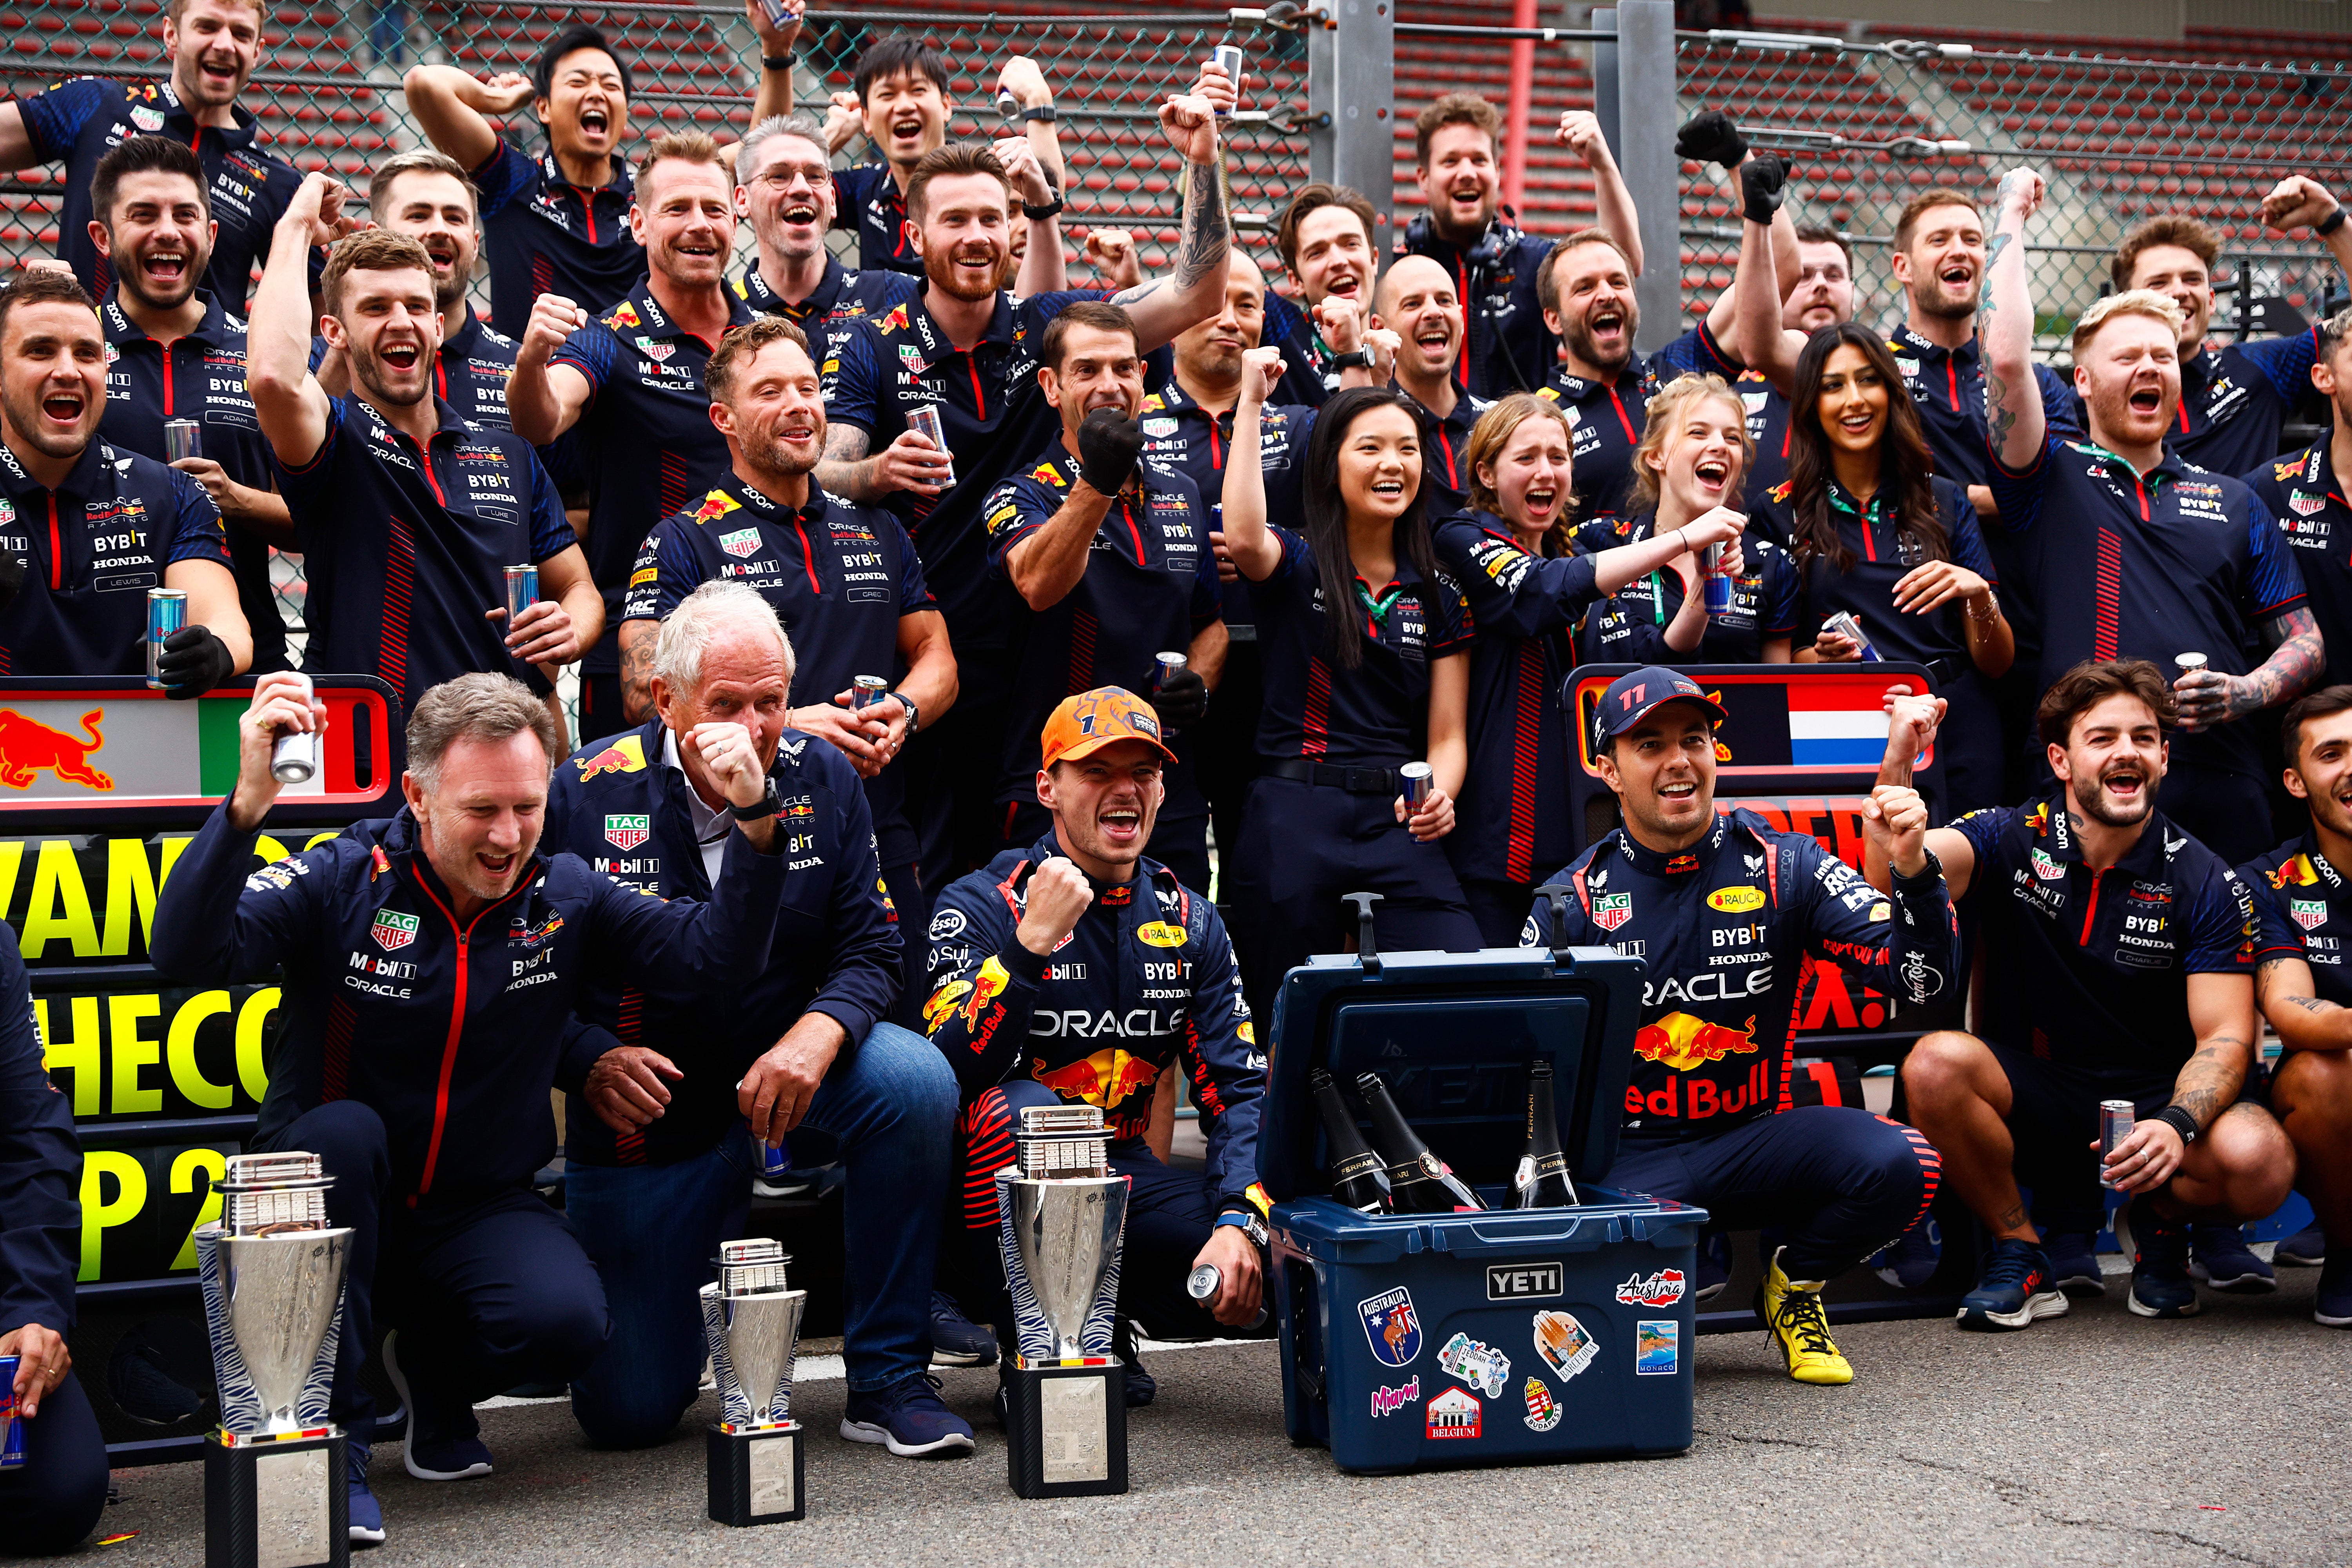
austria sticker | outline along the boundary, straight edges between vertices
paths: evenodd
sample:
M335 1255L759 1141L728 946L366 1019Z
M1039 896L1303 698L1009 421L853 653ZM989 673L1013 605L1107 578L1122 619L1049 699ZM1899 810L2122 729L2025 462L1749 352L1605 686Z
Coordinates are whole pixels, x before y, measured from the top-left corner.
M1664 1307L1680 1301L1685 1293L1686 1284L1685 1274L1680 1269L1662 1269L1644 1279L1636 1274L1614 1289L1615 1299L1622 1304Z
M417 917L388 910L378 911L372 928L372 936L378 945L387 951L396 950L410 944L415 940L419 924Z

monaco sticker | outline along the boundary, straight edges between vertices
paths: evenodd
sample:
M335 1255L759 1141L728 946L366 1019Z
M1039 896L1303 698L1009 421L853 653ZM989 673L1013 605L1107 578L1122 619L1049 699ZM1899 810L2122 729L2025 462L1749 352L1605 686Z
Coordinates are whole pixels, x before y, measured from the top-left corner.
M1615 1299L1621 1303L1661 1307L1673 1304L1682 1300L1686 1290L1685 1276L1680 1269L1662 1269L1644 1279L1637 1274L1615 1288Z
M1429 1439L1475 1439L1481 1436L1482 1407L1478 1400L1459 1388L1448 1390L1428 1402L1424 1432Z

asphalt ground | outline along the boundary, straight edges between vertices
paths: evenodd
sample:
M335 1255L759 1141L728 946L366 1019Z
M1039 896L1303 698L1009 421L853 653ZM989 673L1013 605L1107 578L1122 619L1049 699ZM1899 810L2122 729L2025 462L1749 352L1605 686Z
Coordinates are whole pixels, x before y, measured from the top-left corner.
M2159 1324L2128 1315L2119 1289L2021 1333L1977 1337L1939 1320L1844 1326L1836 1335L1859 1373L1843 1390L1794 1384L1759 1333L1710 1335L1696 1342L1696 1440L1685 1457L1358 1478L1284 1437L1277 1347L1262 1342L1163 1350L1147 1356L1160 1397L1130 1418L1131 1491L1117 1498L1024 1502L1008 1490L1003 1440L988 1415L993 1369L944 1370L946 1397L981 1433L977 1454L953 1462L911 1461L836 1438L845 1384L803 1380L794 1403L809 1429L804 1521L735 1531L705 1519L702 1427L716 1405L708 1395L667 1446L627 1455L589 1451L562 1401L483 1410L497 1472L462 1484L424 1484L404 1474L396 1443L378 1446L372 1472L391 1540L352 1554L366 1568L415 1564L621 1568L647 1563L1490 1563L1555 1560L1632 1565L1838 1563L2318 1564L2352 1563L2352 1338L2310 1321L2315 1269L2283 1269L2276 1295L2205 1299L2200 1317ZM100 1531L138 1535L81 1555L152 1568L202 1562L201 1466L186 1464L118 1471L121 1499Z

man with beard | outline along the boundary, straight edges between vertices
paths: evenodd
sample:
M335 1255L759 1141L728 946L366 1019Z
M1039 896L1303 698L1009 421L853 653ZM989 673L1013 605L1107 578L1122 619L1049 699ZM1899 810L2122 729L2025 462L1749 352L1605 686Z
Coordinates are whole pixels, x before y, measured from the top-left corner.
M2266 1110L2244 1095L2254 1062L2257 924L2249 891L2227 864L2158 809L2177 696L2154 664L2129 658L2077 664L2045 691L2035 717L2057 784L2019 807L1979 809L1925 837L1956 897L1981 889L1976 915L1990 975L1974 1034L1938 1029L1916 1042L1901 1068L1909 1117L1940 1153L1945 1175L1996 1239L1976 1287L1963 1297L1957 1319L1967 1330L2017 1330L2069 1309L2059 1284L2098 1270L2088 1247L2104 1215L2103 1185L2129 1194L2128 1234L2135 1252L2129 1305L2135 1315L2179 1319L2200 1308L2189 1268L2192 1222L2234 1223L2271 1214L2284 1198L2294 1170L2292 1146ZM1878 786L1906 783L1945 704L1896 689ZM2102 1154L2102 1100L2130 1100L2138 1117L2129 1136ZM1994 242L1993 288L2002 289L2001 239L2015 233L2006 222ZM1865 857L1872 881L1887 887L1886 868L1874 844ZM2033 1186L2039 1229L2021 1198L2020 1179Z
M2081 316L2073 334L2074 379L2085 408L2090 440L2074 443L2046 426L2042 388L2030 362L2034 309L2020 239L2044 194L2039 174L2021 169L2004 175L1983 317L1986 396L1993 466L1990 478L2002 527L2022 557L2023 581L2042 613L2038 685L2045 691L2061 673L2085 660L2145 658L2170 668L2181 654L2204 656L2177 680L2182 730L2159 803L2175 821L2233 864L2274 843L2260 763L2242 717L2292 701L2318 679L2326 655L2299 570L2269 510L2242 481L2188 465L2166 450L2180 399L2179 308L2152 290L2107 296ZM2273 652L2251 669L2257 633Z
M91 236L117 280L100 308L100 328L111 351L107 405L99 433L120 447L159 460L170 460L164 428L168 419L192 420L199 425L200 455L171 463L200 482L221 512L242 615L251 633L256 673L288 668L285 630L269 575L269 545L291 549L296 542L283 497L275 493L268 447L259 433L245 382L247 325L202 287L218 226L212 217L201 163L188 146L163 136L130 137L101 159L92 183Z
M2282 725L2287 790L2308 804L2312 820L2307 833L2238 869L2261 915L2263 941L2256 966L2256 1001L2279 1035L2285 1053L2270 1079L2269 1103L2294 1146L2301 1169L2297 1184L2312 1203L2315 1223L2276 1245L2273 1260L2281 1265L2322 1267L2314 1317L2326 1327L2352 1327L2352 981L2345 970L2347 938L2352 938L2352 686L2336 686L2304 698L2288 710ZM2249 1256L2261 1272L2238 1276L2260 1290L2275 1285L2268 1268ZM2228 1273L2209 1261L2203 1275L2217 1289L2229 1289Z
M1003 837L993 770L970 767L971 758L1001 756L1010 668L1011 593L986 570L985 502L1000 482L1033 466L1053 440L1058 413L1039 388L1036 351L1046 323L1073 300L1107 298L1130 310L1141 352L1150 352L1216 310L1224 290L1229 233L1217 177L1218 110L1233 102L1223 71L1204 68L1196 94L1172 97L1159 110L1164 133L1191 167L1173 274L1118 292L1055 291L1018 298L1000 291L1012 183L996 153L971 143L943 147L926 158L908 184L909 216L928 269L924 296L865 324L842 346L840 376L829 407L826 459L816 475L825 490L858 501L884 500L909 526L954 642L964 696L947 727L921 744L919 778L912 781L927 889L934 891L967 866L985 863ZM927 410L941 423L947 452L909 428L909 415ZM1030 267L1053 245L1032 243Z
M467 422L434 393L441 334L431 257L409 236L374 231L340 238L322 283L326 312L320 322L331 345L349 357L352 393L332 398L308 370L310 313L296 258L315 244L336 241L356 226L341 212L347 193L324 174L309 175L283 220L255 300L247 374L257 416L275 458L308 573L306 670L374 674L392 687L407 711L430 687L472 670L530 672L544 696L554 668L575 658L603 621L593 582L553 488L528 443L510 430ZM505 566L538 563L544 597L507 626Z
M1412 398L1422 410L1428 431L1423 474L1425 514L1433 521L1466 507L1471 482L1465 454L1471 429L1490 403L1468 391L1455 375L1464 330L1462 305L1454 282L1443 267L1426 256L1411 256L1394 261L1377 287L1372 325L1395 339L1394 344L1380 343L1375 352L1392 361L1391 386Z
M2327 399L2331 411L2329 433L2302 452L2261 463L2243 478L2275 520L2298 560L2312 563L2304 574L2315 621L2325 640L2326 668L2320 684L2332 687L2352 680L2352 502L2347 502L2344 475L2352 475L2352 309L2327 318L2314 330L2316 342L2309 381Z
M596 27L576 24L563 29L543 48L530 73L503 72L484 82L456 65L420 64L409 69L404 83L406 109L431 143L467 171L479 192L489 265L492 325L506 337L522 339L540 297L554 296L600 309L622 298L648 265L644 242L629 218L635 197L629 166L619 152L628 136L633 73ZM547 132L546 151L535 158L504 140L490 121L530 106Z
M136 134L159 134L190 146L199 157L210 206L223 216L203 282L231 314L244 312L251 275L270 247L272 226L286 209L302 175L289 164L257 151L256 116L236 102L257 66L267 8L257 0L169 0L163 19L163 47L172 68L163 82L82 78L34 96L0 104L0 172L63 160L58 254L91 294L105 297L114 275L90 233L96 212L89 194L98 163L112 146ZM310 261L314 281L323 258Z
M1378 252L1371 237L1377 214L1369 200L1352 188L1315 182L1300 189L1285 208L1277 223L1276 244L1284 267L1297 288L1297 302L1259 288L1265 328L1260 339L1282 348L1286 371L1267 412L1287 405L1318 408L1329 394L1348 384L1370 384L1372 358L1362 343L1364 311L1378 267ZM1236 353L1232 375L1237 386L1240 363Z
M1454 372L1468 391L1486 400L1542 386L1557 357L1559 330L1538 297L1538 280L1551 247L1546 240L1519 231L1514 214L1499 209L1502 119L1492 104L1474 92L1445 93L1415 119L1416 180L1427 209L1398 240L1395 255L1429 257L1451 278L1456 297L1468 305L1469 321ZM1593 175L1599 224L1635 248L1630 264L1639 273L1638 225L1631 197L1593 113L1572 110L1563 114L1556 134L1559 143L1575 151Z
M2147 220L2128 233L2110 265L2115 290L2148 289L2170 298L2184 314L2179 350L2182 384L2181 410L2166 440L2174 456L2210 470L2233 475L2251 474L2278 457L2284 417L2305 395L2316 346L2316 330L2271 339L2210 345L2215 299L2210 272L2221 248L2220 234L2194 216L2175 212ZM2259 210L2264 226L2284 236L2305 227L2326 244L2340 266L2352 268L2352 237L2336 198L2306 175L2284 178L2264 199Z
M0 295L0 672L11 676L145 675L146 590L163 586L186 592L186 626L164 643L160 677L170 698L194 698L245 668L252 653L215 507L194 478L97 438L107 404L105 347L90 300L72 279L50 268L23 272Z
M751 311L725 282L736 225L731 180L714 141L699 132L663 135L649 150L639 170L640 190L628 216L650 268L624 299L593 319L571 297L543 293L532 306L509 386L509 409L519 433L543 446L577 428L593 498L584 538L587 564L604 603L606 635L595 641L582 668L581 719L583 740L616 732L627 724L618 654L617 627L628 575L646 534L664 517L681 509L725 459L726 445L712 424L701 370L726 330L751 320Z
M1038 352L1040 389L1060 413L1061 439L1030 472L1000 484L986 508L990 569L1008 582L1030 613L1014 616L1015 663L996 798L1003 812L1003 848L1030 845L1046 831L1051 813L1037 798L1038 752L1032 741L1064 698L1108 685L1148 692L1174 759L1165 772L1159 843L1163 862L1187 886L1208 886L1207 808L1184 730L1199 725L1222 670L1227 641L1208 515L1196 486L1174 469L1141 461L1143 370L1133 319L1118 305L1085 300L1067 306L1045 327ZM1163 677L1154 659L1162 651L1185 651L1187 668Z

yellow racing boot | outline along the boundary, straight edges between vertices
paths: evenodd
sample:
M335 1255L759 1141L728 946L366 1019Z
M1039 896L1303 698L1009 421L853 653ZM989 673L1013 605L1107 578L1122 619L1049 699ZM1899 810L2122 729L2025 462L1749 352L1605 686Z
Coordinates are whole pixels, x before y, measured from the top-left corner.
M1853 1382L1853 1370L1831 1340L1820 1294L1824 1281L1790 1281L1783 1271L1779 1258L1784 1248L1776 1251L1760 1287L1759 1310L1770 1332L1777 1337L1792 1378L1801 1383L1822 1385L1842 1385Z

